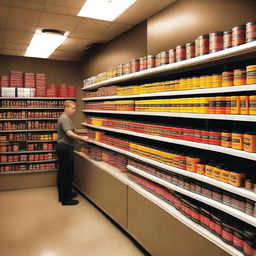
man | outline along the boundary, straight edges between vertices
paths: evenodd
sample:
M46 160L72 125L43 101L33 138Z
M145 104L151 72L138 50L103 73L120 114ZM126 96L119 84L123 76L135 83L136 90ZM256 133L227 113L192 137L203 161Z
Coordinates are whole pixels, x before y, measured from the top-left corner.
M79 203L78 199L77 201L72 199L78 195L74 192L72 192L72 186L74 163L74 157L73 148L76 140L88 141L88 136L80 136L74 133L75 128L72 121L70 118L74 113L76 108L75 106L75 102L68 100L64 102L64 111L58 120L57 130L58 134L57 147L57 153L59 160L59 170L58 174L57 183L59 197L59 201L64 205L75 205Z

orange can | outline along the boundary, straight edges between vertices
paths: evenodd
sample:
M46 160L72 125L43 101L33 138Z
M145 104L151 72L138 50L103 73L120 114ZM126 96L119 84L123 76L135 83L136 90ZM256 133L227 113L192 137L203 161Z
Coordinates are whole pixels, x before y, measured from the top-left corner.
M222 133L221 131L221 146L229 148L231 148L232 133L231 133L227 131L223 131Z
M243 145L244 151L250 152L252 153L256 153L256 133L250 132L248 132L244 134L243 139Z
M224 183L229 183L230 179L230 171L224 168L222 170L221 177L221 181L226 182Z
M251 95L253 96L249 96L249 114L252 115L256 115L256 95Z
M232 141L231 145L233 149L242 150L243 150L243 134L238 132L233 132L232 135Z
M240 97L238 96L231 96L231 114L238 114L236 115L240 114Z
M220 97L216 97L216 114L225 114L226 112L226 102L225 98L227 97L223 96L218 96Z
M216 165L218 166L213 167L213 178L217 180L221 180L222 172L222 167L220 165Z
M211 114L215 114L216 112L216 97L210 97L208 98L209 100L209 113Z
M225 114L231 114L231 97L230 96L226 96L225 98L226 102L226 110Z
M209 177L213 177L213 169L214 167L212 165L208 164L206 164L205 169L205 175Z
M244 69L238 69L234 70L234 86L243 85L247 84L246 83L246 70Z
M249 97L247 96L240 96L240 114L244 115L248 115L249 113Z
M205 173L205 164L201 163L197 163L197 173L202 174L204 175Z
M197 172L197 165L200 161L200 158L190 157L186 157L186 170L193 172Z
M230 184L235 186L238 187L243 187L244 185L245 178L245 174L243 173L234 172L230 172L230 177L229 182Z

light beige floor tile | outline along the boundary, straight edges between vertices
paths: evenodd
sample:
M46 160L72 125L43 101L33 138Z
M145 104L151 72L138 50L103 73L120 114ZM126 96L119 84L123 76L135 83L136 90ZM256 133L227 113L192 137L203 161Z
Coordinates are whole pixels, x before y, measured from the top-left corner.
M56 188L52 187L48 188L43 188L23 190L0 192L0 255L3 256L140 256L144 255L137 247L100 212L86 200L81 196L78 197L80 204L76 206L62 206L58 201Z

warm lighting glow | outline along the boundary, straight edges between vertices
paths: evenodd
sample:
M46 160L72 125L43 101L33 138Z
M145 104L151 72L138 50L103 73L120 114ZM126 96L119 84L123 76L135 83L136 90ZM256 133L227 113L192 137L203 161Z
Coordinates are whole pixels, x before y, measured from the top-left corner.
M122 13L137 1L138 0L87 0L84 5L81 9L78 14L78 16L96 19L108 21L112 21L116 19Z
M63 43L67 36L63 35L54 33L50 33L46 32L44 33L40 30L36 30L36 31L26 51L25 56L29 57L48 58L55 50L58 47Z

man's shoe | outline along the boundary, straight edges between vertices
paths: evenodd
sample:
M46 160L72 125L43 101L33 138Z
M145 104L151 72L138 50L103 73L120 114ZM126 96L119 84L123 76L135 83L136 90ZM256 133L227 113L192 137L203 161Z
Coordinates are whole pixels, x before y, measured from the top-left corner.
M78 196L78 194L74 191L75 192L71 192L71 198L74 198Z
M62 202L63 207L64 206L66 206L70 205L70 206L79 204L79 201L78 200L74 200L72 199L66 202Z

